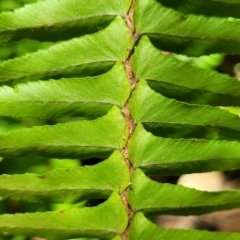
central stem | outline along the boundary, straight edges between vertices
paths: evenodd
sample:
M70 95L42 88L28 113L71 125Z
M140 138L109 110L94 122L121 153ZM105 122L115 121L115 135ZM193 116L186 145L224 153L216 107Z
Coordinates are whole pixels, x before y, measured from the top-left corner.
M130 113L129 106L129 102L133 91L134 91L137 81L134 76L134 74L131 67L131 60L133 52L133 48L129 54L128 58L124 63L125 69L129 80L131 85L131 92L129 97L123 109L123 113L128 129L129 135L125 146L122 151L122 153L129 169L130 173L131 177L132 175L134 170L131 164L129 157L129 143L135 128L135 125ZM128 220L129 218L128 226L124 233L122 234L122 238L123 240L127 240L128 238L129 229L133 220L134 214L134 213L128 203L127 194L127 188L121 195L124 204L127 212L128 214ZM135 0L133 0L131 6L127 15L125 19L126 19L126 23L131 33L134 43L135 44L137 38L135 33L133 21L133 13L135 2Z

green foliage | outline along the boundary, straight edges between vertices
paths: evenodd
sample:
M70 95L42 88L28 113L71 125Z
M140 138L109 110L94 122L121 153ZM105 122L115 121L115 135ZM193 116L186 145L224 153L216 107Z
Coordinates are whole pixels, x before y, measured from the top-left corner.
M211 211L224 209L228 208L230 209L240 205L239 191L208 192L197 191L197 190L175 185L167 184L157 183L147 178L141 170L137 169L134 173L132 177L132 188L130 188L128 192L129 200L130 205L135 212L141 211L148 214L151 213L174 214L179 215L194 215L203 214ZM146 198L144 197L147 192L151 198Z
M0 227L1 231L15 233L21 232L22 234L31 235L40 235L49 239L65 239L78 237L82 235L89 237L98 237L106 239L111 239L118 234L122 233L126 227L128 222L128 217L125 211L124 205L118 193L113 193L107 201L100 206L92 208L87 207L74 209L74 208L64 211L29 214L3 215L1 216ZM97 217L102 215L104 212L104 219Z
M222 234L204 231L185 230L163 229L159 228L144 217L144 215L140 212L139 211L134 219L131 230L130 229L129 240L141 239L144 240L148 240L150 235L152 240L167 239L189 239L200 240L204 238L204 239L209 240L213 239L226 240L238 240L239 238L239 234L235 233L220 233Z
M33 82L24 84L19 84L12 88L7 86L0 88L0 100L1 104L0 111L1 115L16 117L28 117L51 118L56 118L68 115L75 117L79 116L88 117L95 117L102 116L108 112L113 105L123 107L130 93L130 85L122 63L118 62L115 66L106 73L96 77L76 78L61 79L61 82L54 80ZM81 89L81 94L79 94L79 89ZM64 90L68 88L68 92ZM119 78L114 77L119 75Z
M181 61L166 51L195 56L215 53L240 54L240 20L239 1L207 1L125 0L46 0L31 4L11 12L3 12L0 16L0 43L7 44L26 38L41 41L38 46L39 51L5 61L0 63L0 108L1 124L5 127L8 118L34 118L43 120L28 120L27 128L14 130L20 126L12 119L13 123L9 129L1 129L0 142L1 163L9 169L15 164L16 172L12 169L0 176L0 195L5 200L19 200L38 205L24 213L8 213L0 209L0 233L53 239L69 239L81 237L107 239L213 239L240 239L239 233L212 233L204 231L163 229L150 222L147 217L156 214L197 215L214 211L240 207L239 191L205 192L169 184L159 183L149 179L148 175L179 175L187 173L240 169L240 118L222 107L238 107L240 103L240 83L232 77L196 67ZM102 204L90 208L83 200L104 199ZM93 157L99 162L93 166L78 166L79 161L89 165ZM47 161L58 166L46 166L36 170L37 166ZM75 162L69 167L63 164L70 161ZM25 170L21 164L28 166Z
M77 201L92 198L108 198L113 191L121 192L128 186L130 179L129 171L120 152L116 150L108 159L94 166L76 167L51 171L41 175L31 173L14 175L2 175L0 179L0 194L4 197L11 197L15 199L22 199L32 201L46 200L50 199L55 202L64 202L73 196ZM106 178L99 178L100 175L104 175ZM121 175L117 174L121 171Z

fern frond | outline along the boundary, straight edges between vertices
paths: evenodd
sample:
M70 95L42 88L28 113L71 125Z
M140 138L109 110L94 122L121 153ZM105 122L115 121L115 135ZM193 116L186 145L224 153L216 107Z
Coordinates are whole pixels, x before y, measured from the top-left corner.
M165 229L157 227L157 226L144 217L143 213L139 212L140 213L137 213L135 218L133 222L132 228L130 230L129 236L129 240L135 240L139 239L144 240L148 240L150 235L152 240L166 239L170 240L181 239L187 239L202 240L203 238L207 240L217 239L220 240L238 240L240 236L240 234L238 233L218 233L205 231L195 230L191 230L169 229Z
M113 193L107 201L96 207L74 208L57 212L34 213L16 214L6 214L0 216L0 232L10 232L13 234L23 234L29 236L37 236L49 239L61 240L79 237L99 237L105 239L111 239L116 236L121 234L127 226L128 219L121 198L117 193Z
M231 21L227 18L199 16L195 15L185 15L181 13L165 7L155 0L138 0L136 2L134 14L134 23L137 33L140 35L146 34L156 42L161 49L191 55L199 55L208 54L216 52L235 54L240 53L240 42L239 38L240 32L240 21Z
M99 0L96 2L95 0L83 1L74 0L69 2L68 0L53 0L49 1L41 1L37 3L28 5L13 12L8 12L0 14L0 42L8 42L18 40L22 38L30 38L45 41L56 41L80 36L90 32L96 31L102 28L108 24L117 16L124 16L127 12L131 3L131 0L121 0L117 1L105 0Z
M123 65L119 62L108 72L102 75L96 77L76 78L71 78L56 80L32 82L17 85L13 88L6 86L0 88L0 115L4 116L23 117L56 118L59 117L70 116L97 117L102 116L108 112L112 106L116 105L122 108L129 97L130 91L130 85L125 72Z
M145 36L141 38L132 59L132 68L137 79L146 79L151 87L158 91L167 97L176 99L180 101L187 101L188 103L201 104L220 106L240 106L240 83L236 78L232 78L227 75L191 66L187 63L182 62L171 56L166 56L153 46L148 38Z
M125 21L118 16L107 28L91 35L84 36L66 41L53 46L46 50L43 50L33 53L11 60L6 61L0 64L0 82L23 81L29 81L52 78L57 79L67 77L78 77L94 75L107 71L114 65L116 61L125 61L129 54L129 51L132 47L132 41L129 30L126 25Z
M131 187L128 191L128 197L130 205L134 212L140 211L145 213L160 214L189 215L197 215L219 210L235 208L240 206L240 191L234 191L206 192L184 187L183 186L164 183L159 183L151 180L144 175L142 171L138 169L134 173L132 179L132 183Z
M178 175L187 173L232 170L240 168L240 143L236 141L213 140L191 139L178 139L164 138L155 136L151 133L146 131L140 123L135 130L130 143L129 152L131 162L135 168L142 168L145 172L153 174L170 175Z
M175 99L171 99L167 98L151 89L145 81L141 80L138 84L132 96L130 103L130 107L132 116L135 122L138 123L155 124L155 126L165 124L179 125L183 125L198 126L203 128L207 127L213 131L217 131L224 128L227 133L227 129L232 130L239 132L240 130L240 120L238 116L232 114L225 110L218 107L215 107L203 105L190 104L176 101Z
M9 156L23 156L27 154L34 153L44 156L48 156L62 158L66 157L73 158L77 157L81 158L100 157L100 158L107 157L114 151L118 149L122 149L125 144L128 134L125 121L119 108L113 107L107 115L95 120L88 120L58 124L54 126L46 126L34 127L30 129L24 129L0 135L0 155L4 157Z
M15 175L0 175L0 195L3 197L10 197L14 199L18 199L31 201L50 200L54 202L64 202L72 198L77 199L78 201L86 199L99 198L106 198L111 195L114 191L119 192L123 191L128 186L130 179L129 171L123 157L119 151L115 151L108 159L94 166L89 166L74 168L54 170L41 175L30 173ZM121 171L121 175L117 174Z

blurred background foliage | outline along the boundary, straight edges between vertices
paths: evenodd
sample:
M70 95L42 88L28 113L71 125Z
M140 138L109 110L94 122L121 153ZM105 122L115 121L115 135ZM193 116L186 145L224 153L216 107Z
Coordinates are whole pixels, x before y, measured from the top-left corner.
M43 158L35 155L31 155L29 156L16 159L14 158L5 159L0 158L0 174L22 174L27 172L41 174L47 171L62 168L68 168L86 164L78 159L68 159L64 160ZM100 203L98 202L79 202L75 199L71 199L70 202L63 204L54 204L47 202L42 202L32 203L21 201L16 201L12 199L5 199L0 197L0 214L9 213L17 213L43 211L66 209L74 206L81 207L86 205L92 205ZM181 55L171 54L175 57L180 60L191 64L198 67L204 68L210 71L217 71L228 74L232 76L236 75L233 70L235 65L240 61L239 56L225 56L222 54L213 54L209 56L202 56L198 58L189 57ZM24 39L23 40L7 44L0 44L0 62L27 54L48 47L55 43L47 42L39 42L34 40ZM35 126L48 124L49 125L57 124L59 122L63 122L70 119L49 119L45 120L33 119L19 119L4 117L0 117L0 134L22 128L27 128ZM24 5L30 3L37 2L37 0L0 0L0 12L13 10L23 6ZM0 235L0 240L41 240L38 238L30 238L23 236L11 236L7 234ZM87 164L93 164L99 161L97 159L93 159L87 162ZM238 115L238 109L234 108L228 108L232 112ZM238 68L240 73L240 67Z

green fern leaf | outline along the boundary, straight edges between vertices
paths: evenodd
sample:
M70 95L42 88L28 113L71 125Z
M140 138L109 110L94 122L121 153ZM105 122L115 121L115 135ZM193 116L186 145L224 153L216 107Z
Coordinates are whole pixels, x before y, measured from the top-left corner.
M132 47L132 41L129 30L126 25L125 21L118 16L107 28L94 34L85 36L60 43L47 50L44 50L11 60L6 61L0 64L0 82L35 80L54 78L71 77L95 75L108 70L117 61L124 61L128 57L129 51Z
M210 17L191 15L186 15L165 7L160 4L155 0L138 0L136 2L134 14L134 22L137 34L141 35L146 34L151 38L163 49L185 54L190 55L195 55L208 54L218 52L233 54L240 53L240 43L239 39L240 31L240 21L230 21L226 18Z
M149 85L155 90L170 98L174 98L180 101L185 101L196 104L203 104L221 106L240 106L240 83L235 79L223 74L219 74L213 71L210 71L191 66L187 63L182 62L173 57L164 55L150 43L149 39L145 36L141 38L132 59L132 68L137 79L141 79L143 78L147 80Z
M124 206L120 197L117 193L113 193L106 202L96 207L74 208L57 212L34 213L16 214L6 214L0 216L0 232L10 232L14 234L23 234L29 236L34 236L45 237L48 239L64 240L79 237L99 237L105 239L111 239L116 236L121 234L127 226L128 218Z
M187 239L201 240L203 239L210 240L214 239L223 240L237 240L240 238L240 234L238 233L217 233L205 231L191 230L168 229L159 228L144 217L144 215L140 212L139 211L134 219L129 235L129 240L137 240L139 239L144 240L148 240L150 235L151 236L151 240L168 239L166 240Z
M135 130L129 146L129 155L134 168L142 168L145 172L153 174L170 175L177 175L196 172L204 172L218 170L228 170L240 168L240 143L236 141L203 140L199 139L175 139L158 137L146 131L140 123Z
M8 12L0 14L0 42L5 42L17 40L24 37L47 41L65 39L81 35L100 29L111 21L117 16L124 16L127 12L131 2L130 0L121 0L117 1L105 0L98 0L97 2L93 0L85 1L74 0L69 2L68 0L53 0L49 1L43 1L29 5L14 12Z
M196 125L198 132L207 128L209 133L220 132L219 138L225 138L230 139L235 137L239 140L240 121L239 117L224 110L217 107L206 106L189 104L176 101L176 100L166 98L160 94L155 92L147 85L146 81L142 80L138 84L132 96L130 103L130 109L134 122L139 123L139 122L144 123L149 126L150 125L152 129L164 126L164 125L171 126L178 125L176 126L183 125L186 129L191 130Z
M113 107L113 109L105 116L96 120L88 121L83 121L60 124L53 126L47 126L35 127L31 129L25 129L12 132L6 134L0 135L0 156L23 156L27 154L34 153L44 156L49 156L62 158L67 157L73 158L78 157L82 158L99 157L107 157L114 151L118 149L122 149L125 144L127 137L127 130L125 121L120 111L117 107Z
M57 80L33 82L18 85L13 88L6 86L0 88L0 113L2 116L25 117L56 118L56 117L73 116L96 117L102 116L108 112L113 105L123 107L129 96L130 92L130 85L123 66L121 63L117 63L110 71L105 74L96 77L78 78L72 78ZM114 76L120 76L117 78Z
M131 100L131 113L133 114L133 118L135 122L157 122L182 124L201 125L211 125L224 127L228 127L236 130L240 130L240 120L238 116L229 113L225 110L215 107L189 104L166 98L160 94L152 90L144 80L141 80L138 84ZM144 103L148 103L148 107L144 109ZM161 105L161 108L156 112L157 107Z
M188 215L197 215L219 210L235 208L240 206L240 192L238 191L207 192L200 191L193 189L188 188L178 185L164 184L155 182L149 179L144 175L142 171L138 169L134 173L132 177L132 184L128 192L128 199L131 206L134 212L140 211L145 213L160 214ZM147 198L143 197L147 195Z
M128 186L130 179L130 174L122 155L119 151L115 151L108 159L94 166L88 166L82 167L51 171L41 175L26 173L28 174L16 175L0 175L0 195L3 197L10 197L14 199L18 199L31 201L50 200L56 202L63 202L71 198L77 199L78 201L86 199L99 198L106 198L115 191L120 192L124 190ZM121 171L121 175L117 174Z

